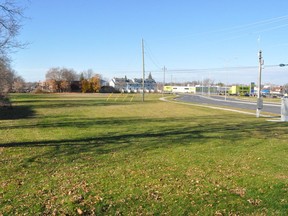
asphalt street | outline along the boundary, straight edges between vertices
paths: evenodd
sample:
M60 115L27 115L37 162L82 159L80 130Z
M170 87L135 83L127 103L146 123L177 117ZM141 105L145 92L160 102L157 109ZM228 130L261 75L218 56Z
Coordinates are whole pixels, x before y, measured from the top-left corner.
M225 101L225 97L219 96L212 96L192 95L181 95L181 96L176 99L176 100L200 104L210 105L227 107L231 107L249 110L255 110L255 113L257 108L257 103L239 100L227 97ZM263 108L261 111L264 112L276 114L281 114L281 106L279 102L279 104L271 103L264 103Z

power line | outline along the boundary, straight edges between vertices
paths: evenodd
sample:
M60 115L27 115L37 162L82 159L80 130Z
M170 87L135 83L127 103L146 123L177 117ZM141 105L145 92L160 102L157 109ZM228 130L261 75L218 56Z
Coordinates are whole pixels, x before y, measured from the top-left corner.
M182 68L168 69L166 67L165 72L167 73L171 73L175 72L180 73L191 73L210 72L218 72L238 70L244 71L245 70L249 70L256 69L259 67L257 66L238 66L236 67L226 67L208 68ZM118 70L110 71L112 73L125 73L129 74L134 73L139 73L141 72L140 68L139 70L122 70L116 71ZM158 69L160 70L146 70L153 73L159 73L163 74L163 68ZM279 68L279 65L264 65L264 68Z
M288 21L288 15L283 15L285 16L273 17L275 18L266 19L258 21L240 25L214 30L199 32L194 33L194 34L175 36L175 38L188 38L203 35L213 35L215 38L215 35L228 35L226 36L233 34L238 33L237 38L242 36L238 35L240 34L244 34L251 33L251 31L256 30L257 30L255 33L270 31L272 30L286 27L285 23L284 25L280 25L281 23ZM161 40L166 40L171 38L172 37L166 38L163 37ZM275 25L278 23L279 25Z
M219 32L224 32L227 30L232 32L230 33L236 33L240 31L244 31L255 28L258 28L262 26L265 26L281 22L286 21L288 20L288 15L284 15L286 16L282 16L269 19L259 21L246 24L232 27L228 28L226 28L215 31L216 33ZM284 27L286 26L280 25L279 27ZM275 26L275 28L278 26L273 25L274 28Z
M166 72L169 73L175 72L180 73L191 73L208 72L221 72L229 70L231 71L236 70L247 70L256 69L259 67L257 66L239 66L235 67L228 67L210 68L201 68L199 69L193 68L187 69L189 68L181 69L167 69ZM279 65L265 65L265 68L268 68L279 67ZM161 71L152 71L150 72L159 73L164 73Z
M160 63L159 65L158 62L153 54L149 45L146 40L145 43L145 48L148 48L144 50L148 51L146 53L152 63L153 65L154 63L154 67L155 65L157 69L161 69L160 65L159 67Z

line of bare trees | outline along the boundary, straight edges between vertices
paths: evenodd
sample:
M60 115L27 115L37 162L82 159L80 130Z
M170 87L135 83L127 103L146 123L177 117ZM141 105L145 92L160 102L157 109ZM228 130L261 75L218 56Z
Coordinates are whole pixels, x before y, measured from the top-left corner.
M8 92L21 92L25 85L25 83L24 79L20 76L18 76L14 70L10 67L9 60L7 59L0 58L0 94L2 97L6 96Z
M46 81L39 87L43 89L41 90L52 92L68 92L77 90L82 92L85 93L94 93L99 92L99 91L101 87L101 75L99 74L95 74L92 69L90 69L86 71L84 71L79 74L72 69L63 68L55 67L57 68L52 68L47 71L46 76Z
M13 89L17 89L21 88L24 83L23 77L17 76L15 71L11 68L10 62L9 53L24 46L24 44L19 42L17 39L21 26L21 22L23 18L23 7L20 6L19 1L16 5L16 1L12 0L4 0L0 2L0 102L4 100L8 92Z
M67 92L71 90L71 82L77 80L77 74L73 69L61 68L52 68L46 72L46 79L45 86L49 91L54 92Z

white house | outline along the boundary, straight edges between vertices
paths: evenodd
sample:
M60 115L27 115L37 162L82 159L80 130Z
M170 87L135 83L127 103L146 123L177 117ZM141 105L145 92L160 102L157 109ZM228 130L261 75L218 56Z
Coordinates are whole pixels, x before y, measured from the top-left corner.
M109 83L109 85L122 92L138 92L143 91L143 79L141 78L127 79L126 75L125 78L113 78ZM145 79L144 84L144 90L146 91L153 92L157 90L157 84L155 80L152 77L151 72L148 77L148 78Z

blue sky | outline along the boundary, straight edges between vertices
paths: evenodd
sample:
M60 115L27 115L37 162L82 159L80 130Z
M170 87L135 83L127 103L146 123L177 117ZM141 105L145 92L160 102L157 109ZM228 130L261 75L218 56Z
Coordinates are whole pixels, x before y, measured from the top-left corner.
M27 81L35 81L44 80L46 72L53 67L64 67L71 68L79 72L90 69L108 79L125 76L133 78L142 76L141 40L144 39L145 49L145 63L146 73L152 72L153 77L158 81L163 81L163 66L167 67L166 82L175 81L177 82L199 80L206 78L212 79L216 82L235 83L246 83L257 80L258 72L258 50L262 49L265 62L263 73L263 82L272 82L278 84L288 83L288 68L270 67L282 63L288 63L288 0L267 1L259 0L197 0L180 0L176 1L158 0L135 1L129 0L48 0L30 0L24 15L29 18L24 21L19 40L30 43L28 47L12 55L14 69ZM225 69L227 67L235 67L235 70ZM251 69L244 69L248 66L256 66Z

